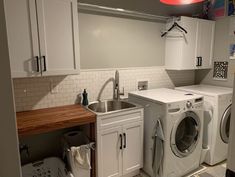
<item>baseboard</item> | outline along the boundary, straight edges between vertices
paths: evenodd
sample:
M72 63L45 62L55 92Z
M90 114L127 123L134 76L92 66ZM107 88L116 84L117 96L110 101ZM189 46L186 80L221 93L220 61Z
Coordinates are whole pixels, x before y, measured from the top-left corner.
M136 176L140 174L140 170L138 170L140 169L136 170L126 175L122 176L123 177L132 177Z
M228 169L226 171L226 177L235 177L235 172L232 171Z

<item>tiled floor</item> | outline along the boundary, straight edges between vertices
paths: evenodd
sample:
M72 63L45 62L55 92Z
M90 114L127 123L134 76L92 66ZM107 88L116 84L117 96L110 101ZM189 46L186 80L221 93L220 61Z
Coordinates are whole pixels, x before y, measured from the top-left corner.
M184 177L225 177L226 165L226 163L224 162L215 166L202 165L201 168L190 174ZM143 175L145 174L141 174L139 175L134 177L147 177L149 176Z
M199 170L201 171L194 173L194 174L187 177L225 177L226 167L226 163L223 163L219 164L215 166L211 167L212 166L203 165L203 170Z

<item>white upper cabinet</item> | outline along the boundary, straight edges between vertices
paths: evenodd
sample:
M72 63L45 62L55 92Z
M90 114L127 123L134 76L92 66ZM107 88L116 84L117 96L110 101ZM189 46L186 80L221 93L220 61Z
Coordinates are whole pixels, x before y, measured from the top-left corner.
M79 48L78 41L79 43L78 32L78 21L77 4L77 0L36 0L37 4L38 14L38 24L40 44L40 50L42 59L42 67L43 75L67 74L71 74L76 73L76 69L80 68L77 58L79 58Z
M10 0L5 1L8 36L12 77L23 77L55 75L63 75L79 73L80 58L79 53L78 21L77 4L77 0Z
M7 28L8 38L8 42L10 58L12 77L18 77L37 76L42 74L37 71L39 64L37 65L39 61L39 47L37 39L37 28L33 28L33 25L31 25L31 21L37 21L36 14L33 16L30 15L30 11L36 11L34 1L30 0L6 0L5 3L5 8Z
M197 56L201 57L201 66L198 66L198 69L204 69L211 68L212 64L213 51L214 39L215 22L213 21L203 20L199 20L198 23L199 30L198 31Z
M215 22L213 21L187 17L182 17L176 22L188 32L186 34L178 28L175 28L166 35L165 54L165 63L166 69L171 70L183 70L202 69L211 68L212 55L213 51L214 35ZM169 21L166 26L167 30L172 26L173 22Z

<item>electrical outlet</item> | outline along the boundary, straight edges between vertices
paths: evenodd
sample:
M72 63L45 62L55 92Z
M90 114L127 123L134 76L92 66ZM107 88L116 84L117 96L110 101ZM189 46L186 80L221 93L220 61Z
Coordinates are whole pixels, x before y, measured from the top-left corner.
M138 90L147 90L148 88L148 81L138 81Z

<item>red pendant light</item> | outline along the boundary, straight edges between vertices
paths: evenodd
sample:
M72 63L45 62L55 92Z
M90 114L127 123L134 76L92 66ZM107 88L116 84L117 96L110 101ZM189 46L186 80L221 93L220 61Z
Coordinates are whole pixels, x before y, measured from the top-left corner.
M184 5L198 3L203 1L205 0L160 0L160 2L161 2L168 5Z

